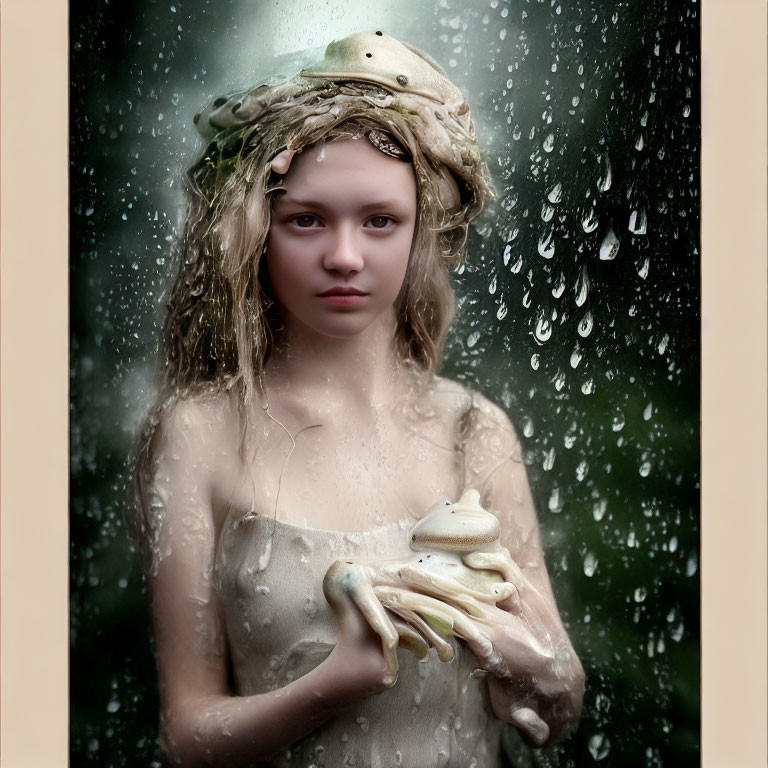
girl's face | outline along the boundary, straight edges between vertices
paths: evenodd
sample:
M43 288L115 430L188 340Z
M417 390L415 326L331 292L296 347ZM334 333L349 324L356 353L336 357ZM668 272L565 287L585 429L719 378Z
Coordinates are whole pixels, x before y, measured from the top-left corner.
M271 225L267 241L266 263L274 295L280 306L283 320L289 330L298 326L331 337L344 338L362 333L378 319L388 315L394 320L394 303L401 289L408 264L416 220L416 183L411 165L377 151L365 138L317 144L295 157L284 180L284 191L275 196Z

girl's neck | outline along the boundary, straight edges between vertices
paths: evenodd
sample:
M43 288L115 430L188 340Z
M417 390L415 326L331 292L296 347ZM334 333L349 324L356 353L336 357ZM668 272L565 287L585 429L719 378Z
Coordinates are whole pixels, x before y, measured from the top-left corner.
M395 318L380 318L364 332L347 338L333 338L314 333L307 329L287 327L278 338L265 370L267 391L278 392L330 405L372 407L390 404L401 394L403 368L395 352Z

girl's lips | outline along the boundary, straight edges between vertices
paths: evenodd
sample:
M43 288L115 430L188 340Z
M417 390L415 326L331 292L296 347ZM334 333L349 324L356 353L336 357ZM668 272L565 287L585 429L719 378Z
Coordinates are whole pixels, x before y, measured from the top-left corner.
M362 301L367 294L360 290L352 287L342 286L336 286L319 294L319 297L327 303L337 307L353 307Z
M336 286L319 294L320 297L343 296L362 296L367 295L362 291L352 287Z

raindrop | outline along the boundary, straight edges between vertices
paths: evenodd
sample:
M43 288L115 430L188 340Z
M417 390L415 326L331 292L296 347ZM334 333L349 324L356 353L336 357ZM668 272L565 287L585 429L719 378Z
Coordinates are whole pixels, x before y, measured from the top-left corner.
M647 256L642 263L638 263L636 266L638 274L642 279L646 279L649 272L649 259Z
M591 378L582 383L581 390L583 394L588 395L592 394L595 390L594 380Z
M574 108L578 106L580 102L580 97L577 95L572 98L572 105Z
M501 299L496 315L498 320L502 320L507 314L507 306L504 300Z
M576 475L579 482L582 482L586 477L588 473L588 464L586 460L582 460L577 466L576 471Z
M684 625L682 620L677 626L669 630L669 634L673 641L678 642L682 639L684 632Z
M600 178L598 182L598 187L599 191L604 192L608 191L610 189L612 181L612 174L610 161L607 152L605 155L605 175Z
M625 424L625 418L621 415L617 415L613 417L612 430L615 432L619 432L624 428Z
M557 281L553 287L551 292L554 298L559 298L565 290L565 275L561 272L558 277Z
M617 255L619 248L619 240L613 229L609 228L600 247L599 258L604 261L613 260Z
M668 547L669 548L669 552L672 553L676 552L678 547L678 540L676 536L674 536L670 539Z
M552 324L548 318L541 313L538 319L535 331L535 338L540 343L544 343L550 339L553 329Z
M598 221L597 217L593 208L591 208L584 217L582 221L582 226L585 233L589 233L595 230L598 226Z
M551 259L555 252L555 246L552 229L550 231L541 237L538 242L538 251L540 255L546 259Z
M111 699L108 703L106 708L108 713L116 713L120 708L120 702L115 699Z
M598 522L602 520L605 515L607 508L607 501L603 499L593 505L593 514L594 520Z
M531 357L530 363L533 370L538 370L540 363L540 356L538 353L534 353Z
M683 116L687 118L690 114L691 110L690 105L686 104L684 107L683 112Z
M529 438L533 436L535 430L532 419L528 418L525 423L523 429L523 433L525 437Z
M634 595L633 595L635 602L639 603L644 601L647 596L647 589L643 587L639 587L634 590Z
M559 488L555 487L552 491L548 504L549 510L554 513L560 513L563 508L563 502L561 501Z
M577 368L582 359L582 352L580 348L577 344L572 351L570 358L570 364L573 369Z
M585 265L583 265L575 286L576 298L576 305L580 307L584 304L587 298L590 283L588 274Z
M552 188L547 195L548 200L553 204L556 204L560 202L562 197L562 185L559 181Z
M594 760L599 761L605 759L608 755L610 751L610 740L602 733L597 733L590 737L588 744L588 749Z
M494 275L494 276L489 285L488 290L488 291L490 295L494 295L496 293L497 287L497 276Z
M508 266L511 256L512 252L512 248L510 244L506 244L503 255L503 262L504 266Z
M689 555L686 565L686 575L690 577L694 575L697 571L698 564L697 559L697 554L695 550Z
M649 402L645 408L643 412L643 418L645 421L649 421L652 415L652 402Z
M594 554L590 552L588 552L585 557L583 566L584 572L587 577L592 577L596 571L598 561Z
M632 233L639 235L644 235L647 231L647 217L644 209L639 211L633 210L630 216L628 228Z
M566 377L564 373L559 370L554 379L555 389L559 392L564 388L566 381Z
M669 340L669 335L665 333L660 341L657 348L660 355L664 354L666 350Z
M555 460L555 450L554 445L549 451L545 452L543 461L542 466L545 471L549 471L553 468Z
M550 132L545 139L543 143L543 147L544 151L548 153L552 152L554 145L554 135Z
M515 274L519 273L521 270L523 261L522 258L522 254L520 254L517 259L510 268L510 271Z
M644 147L644 139L642 134L640 134L635 144L635 149L638 151L642 151Z
M588 310L580 322L578 326L577 330L580 336L584 338L588 337L591 332L594 324L592 313Z
M480 337L481 333L476 331L468 335L466 343L468 347L471 348L475 346Z
M650 473L651 469L651 465L649 461L644 461L640 466L639 470L639 474L643 477L648 477Z
M361 717L356 718L356 722L362 730L364 734L367 734L370 728L370 723L368 719L364 717L360 716Z
M542 207L541 216L542 221L549 222L553 218L555 210L554 207L545 203Z

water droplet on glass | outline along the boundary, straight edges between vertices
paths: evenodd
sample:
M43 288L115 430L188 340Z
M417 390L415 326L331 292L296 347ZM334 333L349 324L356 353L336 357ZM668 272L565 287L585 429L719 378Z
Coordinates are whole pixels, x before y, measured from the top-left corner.
M535 331L535 338L540 343L544 343L549 340L552 334L552 322L541 312L538 319Z
M599 191L604 192L608 191L610 189L612 182L612 174L610 161L607 152L604 157L605 161L605 172L598 182L598 187Z
M364 717L360 716L360 717L356 718L356 722L364 734L367 734L370 728L370 723L368 719Z
M470 348L474 347L481 335L480 332L477 331L470 334L467 338L467 346Z
M640 588L635 589L633 595L635 602L641 603L646 599L647 595L647 589L643 587L638 587Z
M633 210L630 216L628 228L632 233L639 235L644 235L647 231L647 216L645 210Z
M577 330L580 336L584 338L589 336L593 327L594 323L593 317L591 311L588 310L583 317L579 323Z
M606 261L615 259L619 249L619 240L613 229L610 227L604 238L600 248L599 256L600 260Z
M528 418L525 423L523 428L523 432L524 436L529 438L533 435L535 430L532 419Z
M556 282L551 292L552 292L553 297L558 298L561 296L565 289L565 275L561 272L558 277Z
M552 491L548 504L549 510L554 513L560 513L563 508L563 504L560 497L560 490L556 486Z
M581 390L583 394L588 395L592 394L595 390L594 380L591 378L585 381L581 386Z
M553 468L555 460L555 449L553 446L549 451L545 452L543 461L542 466L545 471L549 471Z
M488 291L490 295L494 295L497 289L497 278L495 275L489 284Z
M515 274L519 273L521 270L523 261L521 253L517 259L510 268L510 271Z
M668 549L669 547L669 552L673 553L677 551L678 545L678 541L677 537L674 536L670 539Z
M503 298L500 301L496 316L498 320L502 320L506 316L507 312L507 306Z
M644 139L642 133L641 133L638 138L635 144L635 149L638 151L642 151L644 147Z
M684 625L682 620L678 625L669 630L670 637L676 642L680 642L684 634Z
M637 264L636 266L638 274L642 279L646 278L649 272L649 259L647 256L642 262Z
M549 153L553 151L554 145L554 135L550 132L545 139L542 146L545 152Z
M660 355L666 351L667 345L669 341L669 335L665 333L659 343L657 348Z
M597 228L598 224L598 220L594 209L590 208L586 215L584 217L582 221L582 226L585 233L589 233L593 231Z
M546 223L550 221L554 217L555 208L551 205L545 203L542 207L541 216L542 221Z
M621 415L616 415L613 417L612 430L615 432L619 432L624 428L625 424L625 418Z
M562 197L562 185L559 181L551 188L547 195L548 200L553 204L556 204L560 202Z
M106 708L107 712L112 713L116 713L120 708L120 702L115 699L111 699L108 703Z
M558 371L554 378L554 382L555 388L559 393L564 388L566 381L566 376L562 371Z
M589 738L588 745L588 749L594 760L599 761L605 759L608 755L610 751L610 740L602 733L596 733Z
M683 112L683 116L687 118L690 114L691 110L690 105L686 104L684 107Z
M698 564L697 557L697 552L694 550L689 556L686 565L686 575L690 577L694 575L697 571Z
M586 460L582 460L577 466L576 471L577 481L582 482L586 477L589 469L588 464Z
M582 352L577 343L571 354L570 359L570 364L573 369L577 368L582 359Z
M503 255L503 262L504 266L507 266L511 257L512 249L511 245L507 244L505 247Z
M649 476L651 470L651 466L650 462L646 461L640 465L639 472L640 476L645 477Z
M597 569L598 561L594 554L590 552L588 552L585 557L583 566L584 572L587 577L592 577Z
M643 419L646 421L650 420L650 419L652 415L652 402L649 402L645 408L643 412Z
M546 259L551 259L555 252L555 244L552 230L549 230L546 234L541 236L538 242L538 251L540 255Z
M598 522L604 518L607 508L607 501L603 499L593 505L593 515L594 519Z
M590 283L588 274L585 266L583 265L575 286L575 295L576 293L575 301L577 306L581 307L585 302L588 295Z

